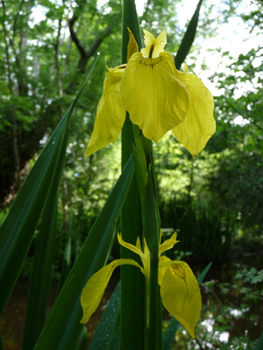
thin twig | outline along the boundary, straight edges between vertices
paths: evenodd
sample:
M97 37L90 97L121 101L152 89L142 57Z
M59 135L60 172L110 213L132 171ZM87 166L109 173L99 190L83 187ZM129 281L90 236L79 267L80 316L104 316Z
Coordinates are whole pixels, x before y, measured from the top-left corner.
M69 25L70 33L72 41L74 42L81 56L78 62L77 69L78 73L84 74L83 73L85 72L85 68L89 60L95 53L105 38L111 33L111 29L109 26L106 28L100 31L87 51L85 49L78 38L76 33L73 28L74 24L78 18L78 16L74 14L70 20L68 21ZM66 93L70 93L76 84L76 79L69 84L65 90Z
M230 102L228 98L225 98L225 99L231 108L237 113L242 116L242 118L247 120L258 128L263 131L263 128L260 126L250 118L246 116L242 113Z

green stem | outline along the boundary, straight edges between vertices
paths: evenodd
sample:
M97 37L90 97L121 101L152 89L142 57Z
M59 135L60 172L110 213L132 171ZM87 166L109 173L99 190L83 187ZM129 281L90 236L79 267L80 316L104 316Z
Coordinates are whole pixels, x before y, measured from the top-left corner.
M121 298L120 321L120 349L131 350L144 350L144 319L145 315L144 296L144 279L142 273L137 269L132 266L121 266ZM121 231L124 240L134 245L138 236L142 239L142 230L141 207L140 200L137 188L136 179L134 178L122 209L121 222ZM139 24L134 0L123 0L123 14L122 37L122 63L126 63L127 53L127 48L129 37L127 26L132 31L139 46L141 49L141 38ZM122 132L122 167L123 169L132 152L132 146L134 143L132 125L127 112L126 120ZM137 255L124 248L121 248L121 258L132 258L140 263Z
M151 299L150 295L151 287L151 281L150 279L146 279L146 327L147 333L149 332L150 324L150 303Z
M158 282L158 270L159 248L159 241L160 225L158 208L156 204L155 194L153 182L154 181L151 164L149 165L148 176L148 181L144 197L142 201L142 216L144 233L146 241L150 251L150 279L146 283L146 290L147 310L146 308L147 329L145 335L147 339L145 339L145 350L158 350L162 349L162 329L160 320L161 314L159 311L160 300Z
M197 339L197 336L195 339L200 349L200 350L204 350L203 349L201 342Z

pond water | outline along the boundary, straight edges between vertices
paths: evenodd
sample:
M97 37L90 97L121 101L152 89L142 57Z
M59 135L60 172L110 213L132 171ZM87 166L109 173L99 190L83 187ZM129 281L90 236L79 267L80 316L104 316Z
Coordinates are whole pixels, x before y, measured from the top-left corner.
M200 324L197 328L197 338L200 342L199 346L194 340L190 348L216 349L221 347L215 347L209 342L216 337L219 339L219 343L230 342L233 337L242 337L249 333L254 339L258 339L263 329L263 302L260 300L256 309L254 308L253 303L249 303L243 300L247 293L241 293L243 288L252 287L248 282L244 282L244 278L234 279L237 272L245 268L255 267L258 271L263 269L263 255L239 258L232 261L219 262L214 262L204 281L205 282L214 280L219 282L212 288L208 288L206 284L201 288L203 304L203 309ZM28 291L28 280L19 280L15 287L5 310L0 320L0 331L2 335L3 345L5 350L21 350L22 346L23 331ZM91 318L87 326L88 334L90 340L95 330L103 312L104 307L107 302L119 279L119 272L115 272L106 291L101 304L97 311ZM190 342L182 327L177 338L178 349L186 349L186 342ZM189 264L197 277L208 263L192 261L190 259ZM51 286L49 306L52 307L56 293L56 281ZM164 311L164 320L169 320L170 316ZM229 285L219 287L218 283L228 283ZM259 288L260 283L252 286L254 288ZM237 288L230 288L234 284Z
M263 329L263 298L256 301L256 296L260 294L260 289L262 297L263 282L263 255L260 256L246 256L230 261L220 262L214 262L211 267L204 280L201 288L203 305L201 319L203 315L203 321L201 320L202 325L206 328L207 333L204 337L204 328L201 333L199 338L203 340L202 348L207 349L216 347L210 347L205 340L215 336L223 343L231 343L234 338L241 337L245 339L250 337L252 341L259 338ZM205 268L206 264L202 263L195 266L190 263L197 276ZM251 272L251 268L262 272L261 275ZM209 281L215 281L213 288L209 288ZM249 349L249 345L243 345L244 347L239 349ZM254 283L257 277L258 276L259 283ZM237 350L237 347L232 348Z

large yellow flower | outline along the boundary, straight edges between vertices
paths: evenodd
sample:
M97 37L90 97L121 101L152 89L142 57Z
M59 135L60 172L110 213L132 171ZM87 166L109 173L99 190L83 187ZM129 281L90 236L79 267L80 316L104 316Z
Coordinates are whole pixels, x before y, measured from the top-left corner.
M145 137L156 142L168 131L172 130L177 139L194 155L201 151L215 131L215 121L213 117L214 102L211 93L195 75L188 73L186 68L184 73L176 69L172 55L163 49L167 43L165 30L155 39L152 34L144 29L145 47L141 52L136 52L133 35L130 33L130 40L133 53L127 64L113 69L109 69L104 84L103 94L98 106L94 129L89 142L86 154L87 156L117 139L125 120L125 110L129 112L131 121L139 126Z
M200 315L201 305L201 296L197 281L191 269L185 262L179 261L172 261L168 258L160 255L165 251L172 248L178 242L176 233L168 240L159 245L159 265L158 282L160 286L160 293L163 304L170 314L180 322L186 329L189 334L194 338L194 330ZM138 238L135 246L124 241L119 233L118 240L121 245L132 251L140 256L142 262L142 266L132 259L118 259L105 266L92 276L87 283L82 292L81 299L81 303L83 310L83 317L80 323L86 323L98 307L107 286L114 270L118 266L127 264L137 266L145 276L146 280L150 278L150 252L144 239L144 253L142 250L139 238Z

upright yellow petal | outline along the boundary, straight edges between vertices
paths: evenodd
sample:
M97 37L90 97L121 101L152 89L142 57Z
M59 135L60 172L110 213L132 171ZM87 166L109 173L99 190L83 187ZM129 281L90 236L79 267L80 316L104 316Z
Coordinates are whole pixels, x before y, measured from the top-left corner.
M164 52L157 58L143 58L141 53L135 53L130 59L125 70L120 86L120 91L125 109L129 112L131 121L139 126L145 137L156 142L169 130L173 128L183 121L187 113L189 105L189 95L186 84L182 80L180 75L176 68L171 54Z
M189 109L184 122L172 129L174 135L192 155L199 153L206 145L211 136L215 133L216 127L215 121L213 115L214 103L213 98L210 92L196 75L188 73L180 73L182 78L188 89L190 98Z
M141 243L139 237L137 238L136 242L136 246L133 245L122 240L122 238L121 234L118 234L117 237L119 244L128 249L136 254L140 256L143 266L142 268L141 266L141 272L145 275L146 279L150 277L150 252L146 241L144 238L144 251L142 251Z
M133 34L129 28L128 27L129 37L129 41L127 51L127 62L128 62L131 56L136 52L138 52L138 45L135 39Z
M138 254L141 258L143 257L143 253L141 249L141 244L138 244L138 239L137 237L136 246L133 245L133 244L123 241L122 236L119 232L117 235L117 239L119 243L119 244L128 249L136 254Z
M155 38L151 33L144 29L143 28L144 38L144 43L146 47L153 44L155 42Z
M105 146L116 141L119 135L123 125L126 117L126 113L120 94L120 83L123 73L124 69L127 65L124 65L113 69L110 69L106 76L104 83L103 93L98 106L97 111L94 128L93 132L89 141L88 146L86 152L86 157L94 153Z
M102 268L89 279L81 294L81 303L83 310L83 316L80 322L84 324L88 322L92 314L95 312L99 305L113 272L115 268L121 265L133 265L141 269L141 267L138 263L131 259L118 259L120 260L115 260L110 263Z
M160 243L159 250L159 254L160 256L163 252L168 250L174 247L175 244L179 242L177 239L177 234L176 232L169 238L171 239L165 240L161 245Z
M167 37L166 32L167 31L163 30L156 39L156 44L160 46L164 49L164 48L167 43Z
M170 314L180 322L184 326L191 337L195 338L194 331L195 327L200 315L201 307L201 296L199 287L196 279L191 269L185 262L177 261L173 261L168 265L161 282L161 287L160 291L163 304Z
M155 38L151 33L145 30L143 30L144 34L144 40L146 47L141 50L142 53L144 57L149 58L154 58L159 57L159 54L164 51L164 46L166 45L167 41L166 35L166 31L164 29L161 33L155 40Z

